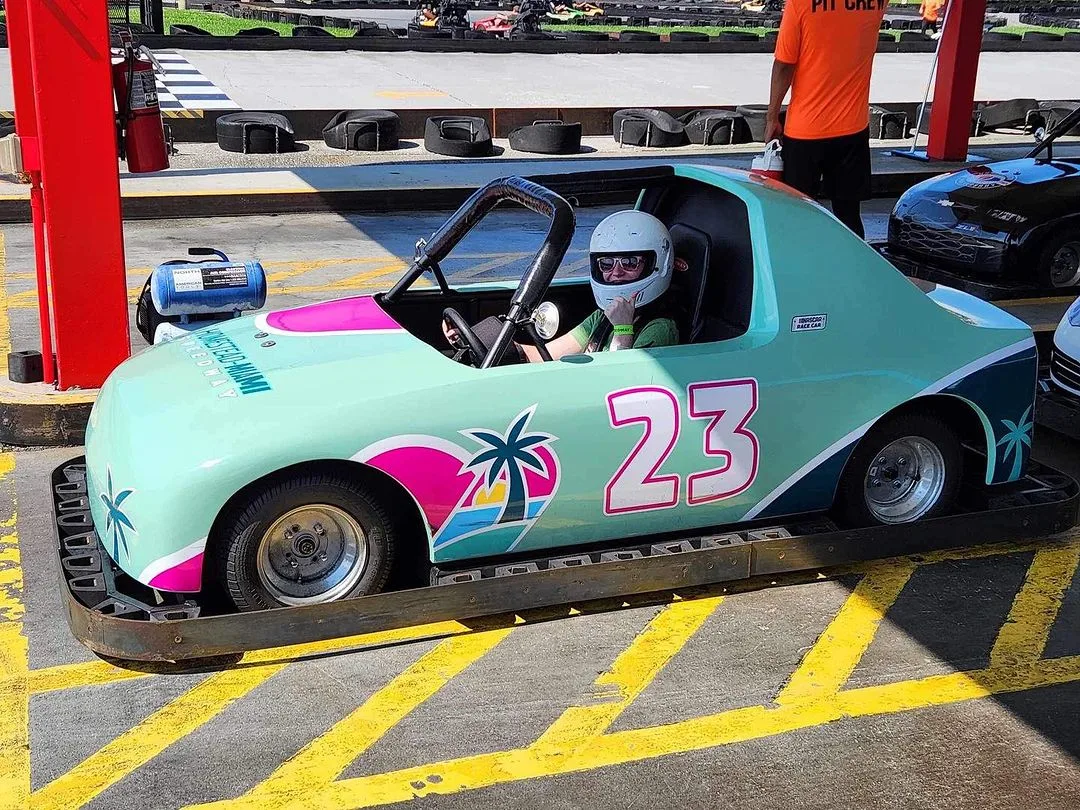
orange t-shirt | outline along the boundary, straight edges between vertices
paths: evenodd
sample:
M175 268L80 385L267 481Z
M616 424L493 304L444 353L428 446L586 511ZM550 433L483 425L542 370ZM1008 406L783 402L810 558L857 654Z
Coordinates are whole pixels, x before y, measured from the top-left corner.
M926 21L935 22L939 21L940 12L944 5L944 0L924 0L920 8L921 18Z
M889 0L788 0L783 14L775 50L775 59L796 65L785 123L785 134L798 139L821 139L855 134L869 126L869 90L872 65L878 42L878 34Z

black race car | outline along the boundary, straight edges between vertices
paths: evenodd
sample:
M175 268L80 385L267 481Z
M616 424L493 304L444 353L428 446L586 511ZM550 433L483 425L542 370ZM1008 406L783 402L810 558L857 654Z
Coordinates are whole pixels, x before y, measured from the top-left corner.
M1080 124L1080 106L1056 124L1025 158L981 165L934 177L912 187L899 199L890 218L887 245L882 250L904 273L956 286L993 299L1017 293L1052 293L1080 287L1080 158L1054 159L1054 141Z

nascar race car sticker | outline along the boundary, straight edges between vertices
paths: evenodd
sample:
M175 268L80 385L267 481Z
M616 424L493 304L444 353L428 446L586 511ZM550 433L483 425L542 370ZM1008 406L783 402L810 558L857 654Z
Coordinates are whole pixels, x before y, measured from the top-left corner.
M555 498L561 475L559 459L552 446L558 437L529 429L537 406L533 405L518 414L505 429L473 428L459 431L468 441L466 445L428 435L402 435L374 443L352 457L389 474L413 495L428 521L432 534L432 546L436 553L452 545L467 544L488 553L513 551Z

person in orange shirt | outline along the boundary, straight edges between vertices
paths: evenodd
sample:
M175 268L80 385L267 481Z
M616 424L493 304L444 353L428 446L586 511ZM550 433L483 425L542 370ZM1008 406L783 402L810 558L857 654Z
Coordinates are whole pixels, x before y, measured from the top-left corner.
M860 212L861 201L871 197L871 175L869 141L869 85L878 36L888 0L787 0L775 48L765 142L783 136L784 182L808 195L829 198L835 216L861 237L865 237ZM780 123L780 108L790 88L791 98L783 127Z
M920 14L923 22L922 29L923 34L931 31L937 35L940 17L945 4L945 0L923 0L920 9Z

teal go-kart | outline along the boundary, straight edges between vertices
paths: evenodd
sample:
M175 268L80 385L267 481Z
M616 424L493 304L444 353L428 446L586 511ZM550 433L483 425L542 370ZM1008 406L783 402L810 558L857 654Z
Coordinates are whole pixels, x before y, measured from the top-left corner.
M915 521L948 525L935 540L970 537L962 522L1005 498L986 532L1064 529L1076 515L1075 486L1027 474L1038 360L1031 331L1023 322L968 294L907 279L819 205L777 183L736 171L678 165L623 176L644 187L636 205L663 220L686 267L675 285L682 302L681 345L574 355L548 362L511 363L512 340L543 345L580 322L595 307L587 278L553 280L574 235L574 209L553 191L521 178L500 179L477 191L418 251L410 269L390 291L233 319L141 352L118 367L100 391L87 427L85 456L54 473L61 557L88 634L101 633L102 613L192 617L216 593L229 609L310 608L388 590L448 581L447 594L505 574L577 578L580 565L627 565L642 558L746 541L787 542L792 532L754 533L754 527L809 525L828 528L828 553L802 550L803 567L826 563L842 552L870 556L906 548ZM549 219L547 235L518 283L450 287L439 264L493 206L517 202ZM495 610L493 590L452 599L456 611ZM438 585L404 606L373 611L389 621L437 600ZM689 553L676 582L713 581L727 574L695 568ZM519 586L531 604L587 592ZM1052 520L1040 522L1033 511L1010 523L1008 508L1054 504ZM502 328L488 347L469 328L492 315ZM444 316L460 326L464 345L456 353L441 333ZM632 583L639 591L664 584L647 576ZM735 570L754 573L750 557Z

